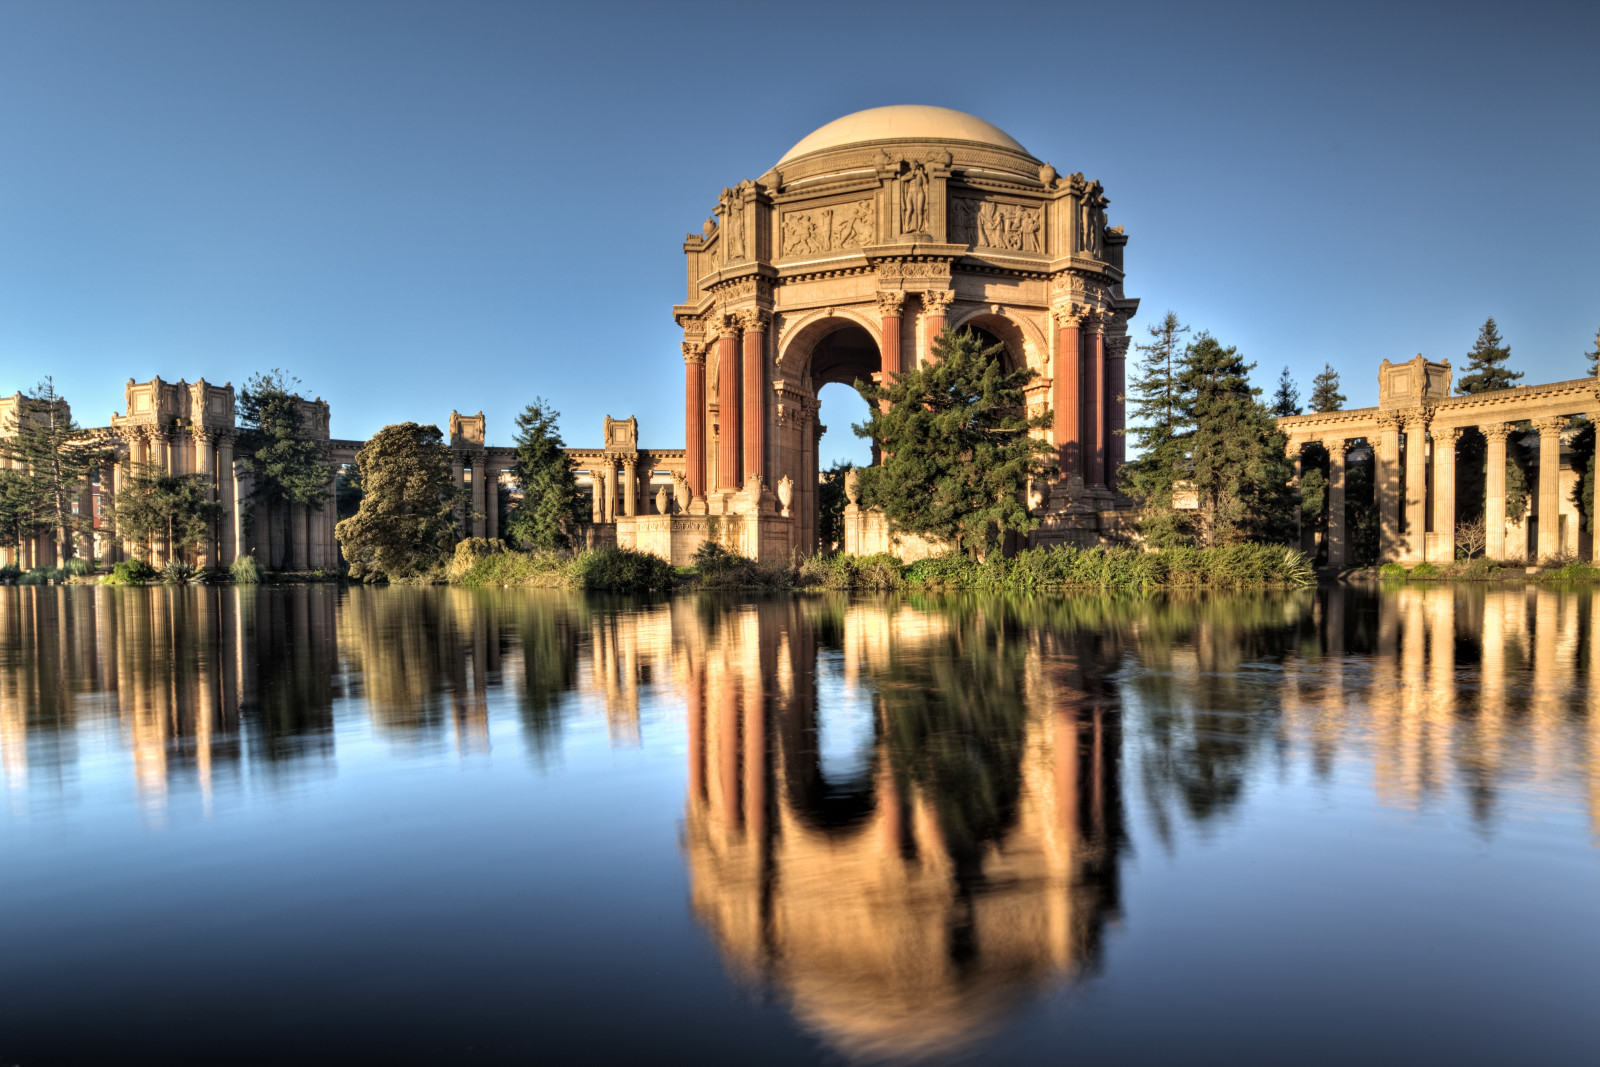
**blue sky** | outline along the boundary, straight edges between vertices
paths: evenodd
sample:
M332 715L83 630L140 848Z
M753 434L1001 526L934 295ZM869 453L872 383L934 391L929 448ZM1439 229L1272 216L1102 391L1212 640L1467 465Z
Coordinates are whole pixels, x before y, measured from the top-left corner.
M1341 370L1352 404L1372 402L1379 359L1462 358L1486 315L1495 315L1528 382L1578 377L1600 321L1600 102L1592 58L1600 27L1596 5L1348 4L941 4L96 3L0 1L0 393L53 374L84 424L105 424L129 376L243 381L252 371L283 366L332 404L335 435L359 438L401 419L443 423L452 408L487 413L491 440L509 443L514 413L537 394L556 403L569 444L599 443L601 415L638 415L646 442L682 444L682 361L670 307L684 296L681 236L699 227L723 186L757 176L806 133L841 114L883 104L929 102L990 119L1063 172L1082 170L1106 183L1112 221L1129 229L1128 292L1143 299L1138 334L1168 308L1256 359L1259 385L1291 365L1305 390L1325 360ZM842 387L825 396L823 460L856 454Z

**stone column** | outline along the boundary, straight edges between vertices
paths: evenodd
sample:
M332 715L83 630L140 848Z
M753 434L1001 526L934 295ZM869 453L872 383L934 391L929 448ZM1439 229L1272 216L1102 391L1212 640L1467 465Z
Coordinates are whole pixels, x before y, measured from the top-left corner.
M922 294L925 344L924 361L930 363L934 361L933 348L936 338L945 328L947 311L954 298L954 291L930 291Z
M1479 427L1487 440L1484 514L1486 531L1485 555L1494 559L1504 559L1506 550L1506 511L1505 480L1507 441L1511 426L1505 423L1495 423Z
M636 457L624 457L623 462L623 514L629 518L638 515L637 504L637 486Z
M613 524L616 520L616 509L618 493L617 476L617 464L615 459L608 455L604 472L604 490L605 494L604 521Z
M237 525L234 514L237 508L236 491L236 478L233 466L233 432L225 430L218 435L216 464L218 497L222 511L219 521L219 546L218 563L224 567L230 566L238 556Z
M1102 395L1105 372L1104 317L1095 312L1086 321L1088 331L1082 393L1083 426L1082 437L1084 455L1085 483L1089 485L1105 485L1104 467L1105 451Z
M603 468L597 464L590 470L591 490L591 513L592 522L597 524L602 522L604 518L604 490L605 474Z
M716 489L726 491L736 491L742 487L742 425L737 327L731 318L723 327L717 341L718 371L718 410L719 442Z
M1116 488L1118 471L1125 461L1125 359L1129 338L1124 334L1111 334L1104 337L1106 382L1102 393L1105 415L1106 464L1105 477L1107 487Z
M1327 528L1328 562L1330 566L1344 566L1348 564L1349 556L1346 528L1345 475L1348 442L1342 439L1325 439L1324 443L1329 459L1328 492L1328 524Z
M1595 528L1598 524L1594 521L1594 516L1585 516L1590 526L1591 544L1591 561L1600 565L1600 537ZM1589 413L1586 417L1591 426L1596 428L1597 434L1596 440L1600 442L1600 413ZM1600 626L1596 626L1596 640L1600 640ZM1600 727L1600 715L1595 718L1596 725ZM1595 665L1600 670L1600 662ZM1597 756L1600 756L1600 750L1597 750ZM1600 623L1600 616L1595 621ZM1594 692L1600 693L1600 689ZM1600 511L1600 507L1595 510Z
M1434 466L1433 552L1429 557L1433 562L1451 563L1455 557L1456 472L1456 448L1461 432L1460 428L1451 427L1433 430Z
M167 437L158 431L154 431L150 434L148 446L150 466L157 472L171 474L170 455ZM168 548L165 536L159 533L151 536L148 558L151 565L159 569L165 566L168 559Z
M233 545L234 558L248 553L247 539L244 527L244 504L248 496L246 480L249 476L242 468L239 461L234 460L229 468L223 469L232 476L230 492L233 505L232 514L228 517ZM258 563L265 567L266 561L258 559ZM228 443L231 452L231 438Z
M764 353L767 327L770 316L762 309L748 309L739 314L743 333L742 399L743 475L740 486L753 474L761 475L765 483L765 398L766 394Z
M1392 413L1386 413L1378 417L1379 428L1374 450L1374 496L1379 518L1379 534L1378 563L1394 562L1399 556L1399 445L1400 417Z
M886 386L891 382L893 376L902 372L901 357L901 342L902 314L905 295L901 292L881 292L876 295L881 321L882 384Z
M289 508L292 557L290 569L298 572L308 570L308 508L299 504L290 504Z
M460 453L452 450L451 457L451 469L454 489L459 493L465 491L465 480L463 459ZM461 516L458 520L458 530L462 537L467 536L469 528L467 516ZM458 506L457 512L459 516L461 510Z
M112 522L108 524L102 519L101 538L103 543L102 556L102 563L108 569L116 563L121 561L121 539L113 536L114 528L116 492L122 485L122 466L114 459L101 467L101 477L102 512L106 514L108 507Z
M1561 434L1568 424L1569 419L1560 415L1533 420L1534 428L1538 431L1540 439L1538 482L1538 511L1539 523L1537 543L1538 556L1542 560L1558 556L1561 550L1559 510L1560 506L1559 483Z
M1402 557L1408 561L1421 562L1425 557L1426 532L1427 448L1427 434L1428 418L1425 413L1414 413L1406 420L1406 530Z
M486 536L492 541L499 539L499 501L500 473L497 460L492 462L486 459L485 464L486 470L485 499L486 521Z
M1286 443L1286 455L1293 465L1293 472L1290 484L1295 502L1294 513L1296 528L1296 547L1304 548L1304 527L1303 508L1300 497L1303 472L1303 459L1304 441L1289 439Z
M79 492L79 510L80 526L78 536L78 553L89 565L92 571L94 565L94 548L95 542L94 519L94 498L92 482L92 474L86 473L82 481Z
M1081 456L1081 416L1080 407L1082 360L1079 329L1083 318L1083 308L1073 305L1060 305L1051 310L1058 332L1058 343L1054 367L1053 434L1058 456L1059 476L1062 481L1082 475Z
M484 453L474 454L473 462L472 497L473 501L472 536L476 538L484 538L486 530L486 506L485 493L487 481L485 469L486 465Z
M682 348L685 364L686 434L685 476L693 499L704 499L706 488L705 440L705 345L698 343L684 341Z
M200 427L193 433L194 451L194 471L204 479L207 502L215 502L217 498L212 459L216 433ZM217 532L215 526L208 526L206 538L200 550L200 557L196 562L199 568L215 567L219 557Z

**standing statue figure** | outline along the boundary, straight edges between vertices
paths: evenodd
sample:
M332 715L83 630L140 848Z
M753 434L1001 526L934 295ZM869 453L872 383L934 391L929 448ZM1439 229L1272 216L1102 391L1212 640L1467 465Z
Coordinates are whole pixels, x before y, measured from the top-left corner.
M849 505L859 505L859 477L856 468L850 467L844 475L844 491Z
M677 509L680 514L686 512L691 501L691 491L684 472L674 471L670 473L673 480L673 494Z
M781 515L789 518L793 491L793 481L788 475L784 475L777 484L777 498L781 508Z
M722 223L724 246L724 262L734 262L745 258L745 249L743 212L739 208L739 198L733 189L724 188L719 199L719 212L722 217Z
M912 162L905 173L896 179L901 185L901 231L906 234L920 234L926 230L926 221L929 178L925 165L920 162Z
M1103 188L1098 181L1089 181L1086 186L1080 201L1080 233L1082 249L1095 258L1100 258L1104 247L1104 234L1106 223L1105 207L1109 202L1103 195Z

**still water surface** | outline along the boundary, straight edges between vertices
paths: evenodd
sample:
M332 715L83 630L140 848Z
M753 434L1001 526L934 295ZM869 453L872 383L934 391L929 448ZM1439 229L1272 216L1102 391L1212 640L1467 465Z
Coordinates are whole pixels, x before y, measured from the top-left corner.
M624 601L528 591L298 588L0 590L0 1063L736 1063L1576 1063L1600 1060L1600 619L1594 594L1538 589L1343 590L1182 600L904 598Z

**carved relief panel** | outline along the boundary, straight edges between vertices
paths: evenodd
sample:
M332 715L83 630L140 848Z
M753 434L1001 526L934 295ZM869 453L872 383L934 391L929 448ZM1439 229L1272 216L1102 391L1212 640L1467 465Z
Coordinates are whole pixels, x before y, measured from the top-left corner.
M875 241L875 208L871 198L854 202L804 210L784 211L781 218L781 247L783 256L789 257L866 247Z
M953 197L951 203L952 214L951 237L955 242L993 249L1037 253L1044 253L1043 218L1042 208L969 197Z

